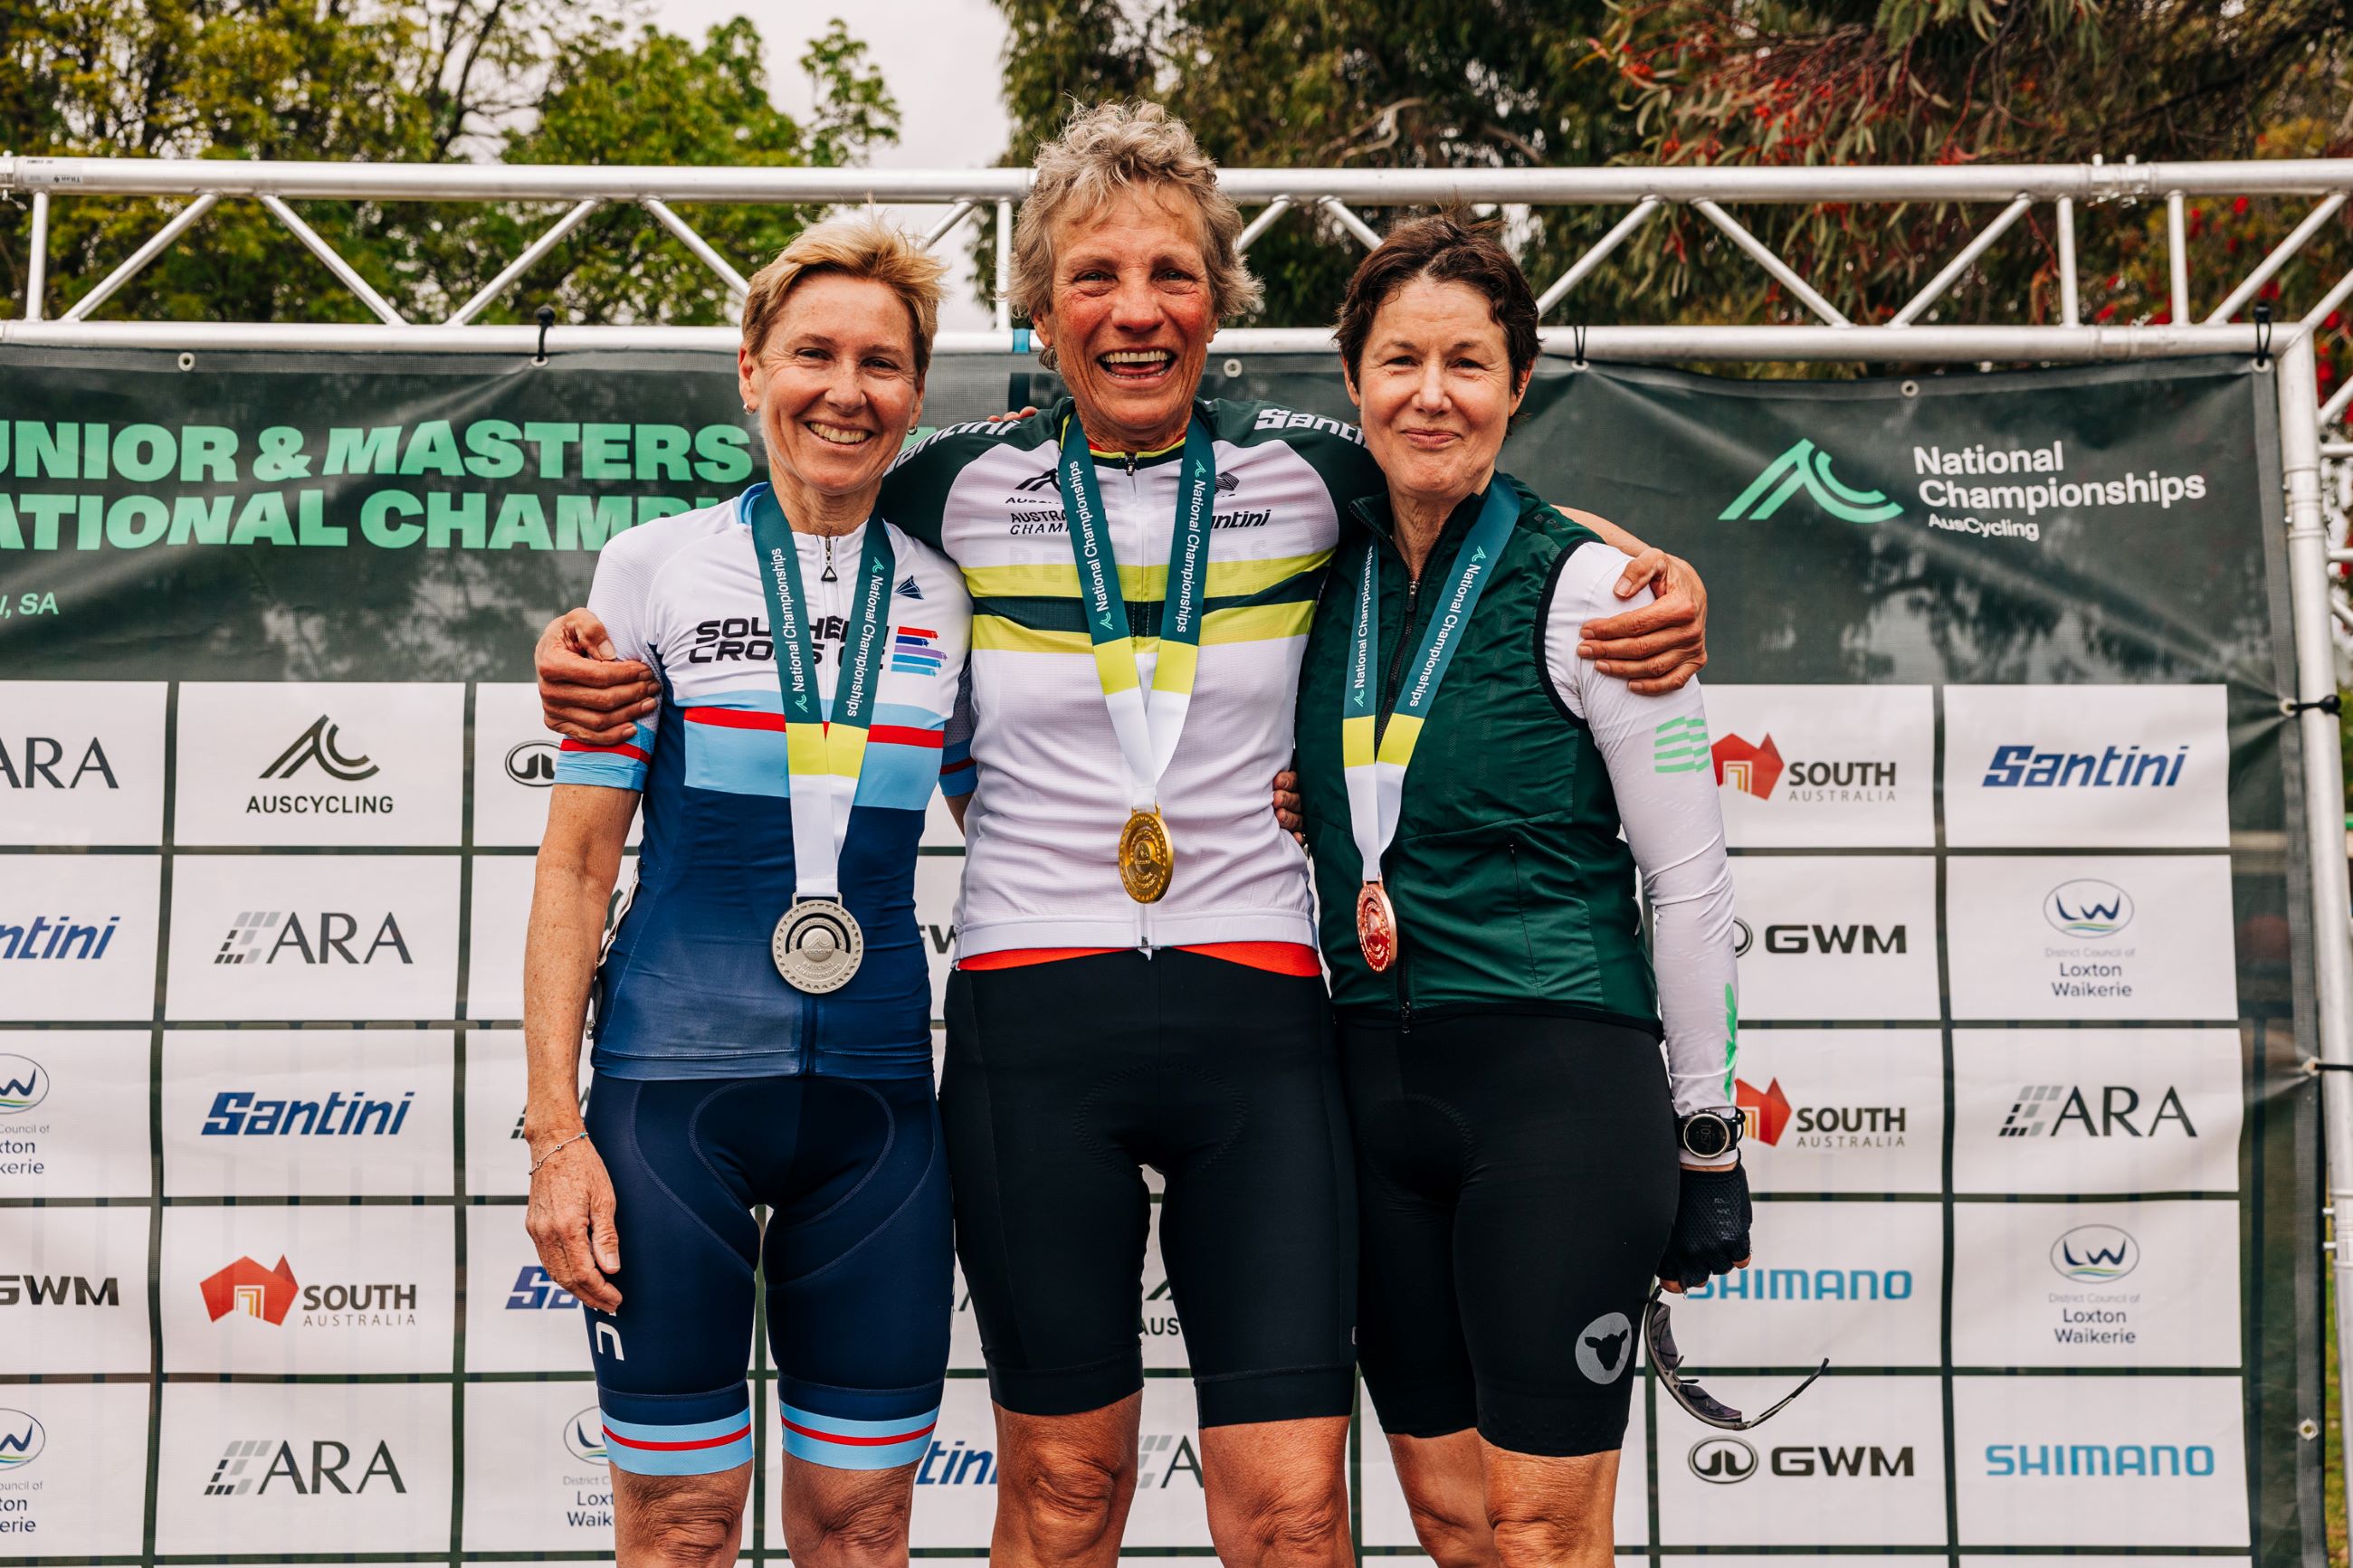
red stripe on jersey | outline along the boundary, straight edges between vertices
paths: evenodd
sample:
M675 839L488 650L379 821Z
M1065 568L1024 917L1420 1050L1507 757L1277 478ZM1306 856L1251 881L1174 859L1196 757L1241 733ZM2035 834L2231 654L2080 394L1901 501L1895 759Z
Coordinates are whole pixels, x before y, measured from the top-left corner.
M944 735L941 731L906 726L875 725L868 731L869 744L892 744L936 750L944 747Z
M609 746L584 742L567 737L563 740L559 749L563 752L588 754L617 755L642 762L649 761L649 753L640 748L626 742Z

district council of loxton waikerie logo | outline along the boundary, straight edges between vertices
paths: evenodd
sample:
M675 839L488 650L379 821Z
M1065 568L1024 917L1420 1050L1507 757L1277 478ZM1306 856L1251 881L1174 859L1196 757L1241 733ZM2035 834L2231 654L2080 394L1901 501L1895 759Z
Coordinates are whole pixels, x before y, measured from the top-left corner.
M0 1054L0 1115L12 1115L32 1110L45 1100L50 1087L50 1078L46 1068L33 1058L13 1054Z
M1891 520L1902 514L1903 507L1881 490L1856 489L1841 482L1831 473L1831 457L1810 438L1800 438L1764 468L1744 491L1719 514L1719 521L1765 520L1773 516L1783 504L1802 489L1822 510L1847 522L1869 524Z
M26 1411L0 1406L0 1476L5 1476L30 1465L38 1458L46 1446L46 1431L38 1419Z
M2063 1233L2052 1245L2050 1255L2051 1267L2063 1277L2078 1283L2107 1284L2133 1273L2141 1259L2140 1245L2131 1233L2113 1226L2096 1224L2077 1226Z

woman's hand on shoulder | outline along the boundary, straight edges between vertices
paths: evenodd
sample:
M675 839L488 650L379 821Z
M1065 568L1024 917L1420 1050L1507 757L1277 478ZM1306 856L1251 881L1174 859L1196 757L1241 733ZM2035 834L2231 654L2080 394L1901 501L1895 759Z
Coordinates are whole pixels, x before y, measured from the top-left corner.
M1705 634L1707 594L1704 581L1689 562L1645 543L1593 513L1556 507L1563 515L1588 527L1632 558L1612 590L1619 599L1629 599L1647 587L1654 592L1653 603L1621 614L1588 622L1581 627L1577 656L1592 661L1599 673L1627 680L1632 692L1651 696L1677 690L1696 676L1707 662Z

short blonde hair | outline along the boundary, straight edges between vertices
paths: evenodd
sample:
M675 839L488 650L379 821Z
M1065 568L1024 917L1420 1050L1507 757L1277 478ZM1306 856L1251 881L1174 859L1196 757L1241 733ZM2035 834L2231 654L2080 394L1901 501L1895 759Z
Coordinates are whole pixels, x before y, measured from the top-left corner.
M1245 265L1237 242L1245 225L1237 206L1217 185L1216 167L1187 126L1156 103L1128 100L1076 109L1057 138L1038 150L1031 187L1020 207L1014 235L1011 270L1003 286L1011 306L1033 319L1050 310L1054 267L1051 233L1059 222L1086 218L1129 188L1164 188L1187 201L1198 215L1214 313L1221 323L1256 309L1262 290Z
M913 328L915 371L919 383L928 371L947 266L911 236L871 216L833 218L806 229L750 279L743 310L743 342L756 356L792 290L805 279L827 272L880 283L894 290L907 309Z

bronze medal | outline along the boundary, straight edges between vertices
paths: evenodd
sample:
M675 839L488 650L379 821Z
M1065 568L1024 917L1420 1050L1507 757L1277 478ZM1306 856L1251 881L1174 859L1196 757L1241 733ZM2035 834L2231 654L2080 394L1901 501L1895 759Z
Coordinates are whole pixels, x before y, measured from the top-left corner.
M1356 926L1361 951L1369 967L1376 973L1385 973L1396 961L1398 950L1398 931L1395 909L1381 882L1371 881L1362 884L1356 907Z
M1173 878L1173 848L1164 819L1156 809L1134 811L1122 829L1118 847L1118 868L1127 895L1139 903L1155 903L1165 896Z

